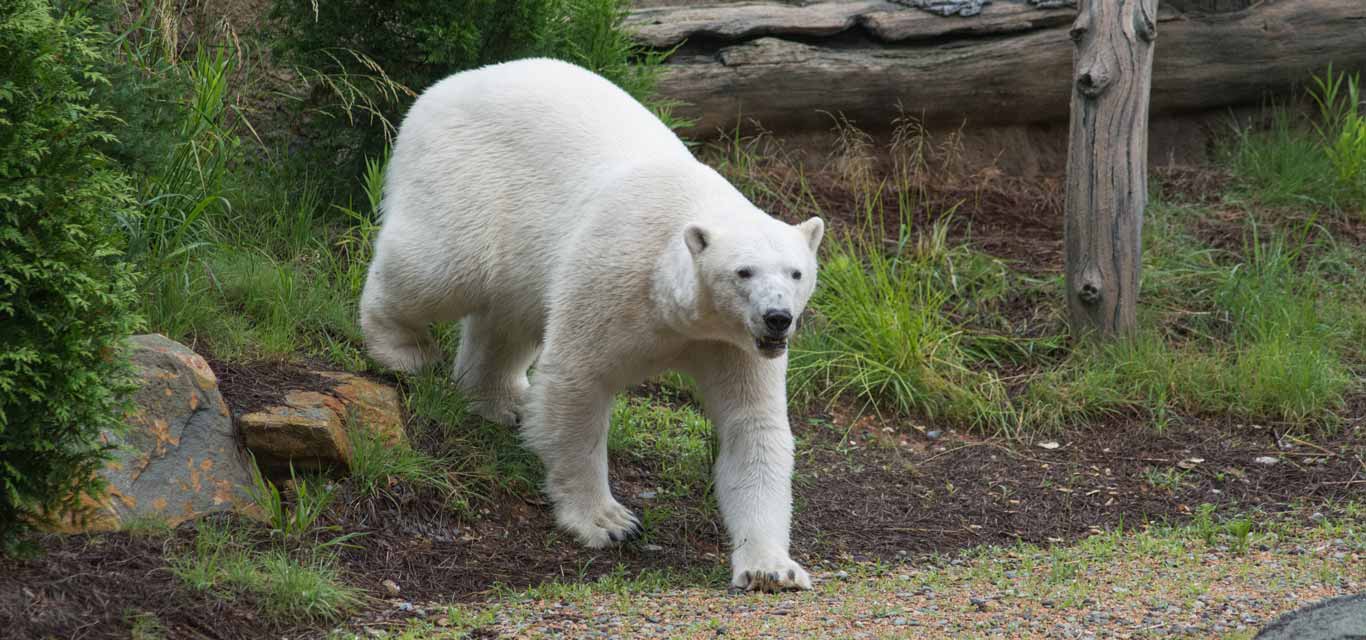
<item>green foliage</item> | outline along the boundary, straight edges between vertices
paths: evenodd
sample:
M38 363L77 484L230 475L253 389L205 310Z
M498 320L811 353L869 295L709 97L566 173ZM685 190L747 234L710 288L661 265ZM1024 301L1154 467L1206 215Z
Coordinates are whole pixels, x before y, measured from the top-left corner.
M616 455L628 456L653 468L652 481L660 482L665 489L676 495L689 496L707 488L710 470L715 457L717 444L712 426L700 413L690 406L674 407L659 404L657 399L646 400L622 397L614 405L611 418L612 429L609 434L609 449Z
M407 443L389 444L373 429L355 423L354 418L348 429L351 452L349 463L349 480L365 495L378 495L394 483L404 483L416 488L433 489L458 500L459 488L447 475L447 462L417 449Z
M1334 182L1341 194L1359 208L1366 209L1366 114L1363 114L1358 75L1333 74L1331 63L1324 75L1313 78L1314 87L1310 93L1320 112L1320 121L1316 126L1326 155L1334 168Z
M1149 414L1160 428L1175 413L1269 419L1287 426L1331 426L1351 387L1350 352L1355 323L1360 323L1348 285L1333 283L1341 260L1322 240L1312 240L1309 227L1294 231L1261 231L1254 221L1249 223L1245 248L1236 253L1211 251L1188 237L1172 219L1193 214L1158 205L1149 211L1155 240L1144 260L1156 268L1146 269L1143 329L1131 339L1105 344L1080 344L1061 364L1037 375L1015 401L1023 422L1051 432L1118 414ZM1192 338L1178 339L1167 333L1170 322Z
M377 155L412 97L454 72L499 62L538 56L565 59L598 72L641 99L650 96L664 53L648 52L631 41L622 28L628 5L624 0L440 0L371 2L362 0L275 0L273 12L281 26L280 50L316 88L309 107L318 127L311 129L319 159L340 160L348 172L362 157ZM662 115L668 116L668 105L661 105Z
M98 148L111 142L109 112L89 98L104 79L99 73L105 41L85 17L74 13L56 16L47 1L21 0L0 5L0 324L5 330L0 335L0 550L14 542L21 530L47 513L74 508L81 491L99 491L94 474L105 454L97 436L102 429L118 429L131 377L117 345L135 328L133 270L123 261L113 219L133 219L128 181Z

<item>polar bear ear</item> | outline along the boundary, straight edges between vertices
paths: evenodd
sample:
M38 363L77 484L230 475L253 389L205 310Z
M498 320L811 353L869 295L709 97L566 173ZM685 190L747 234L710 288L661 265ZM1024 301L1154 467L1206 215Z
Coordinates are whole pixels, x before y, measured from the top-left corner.
M684 230L684 238L691 254L695 257L699 255L706 249L710 242L710 232L696 224L688 224Z
M818 217L813 217L797 226L798 230L802 232L805 237L812 252L816 252L822 239L824 231L824 223L822 219Z

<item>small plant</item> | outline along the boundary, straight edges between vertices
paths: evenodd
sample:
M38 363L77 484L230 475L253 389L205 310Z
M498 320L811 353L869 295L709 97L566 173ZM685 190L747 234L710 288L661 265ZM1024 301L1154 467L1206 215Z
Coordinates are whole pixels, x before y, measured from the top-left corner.
M1217 540L1221 531L1220 527L1216 524L1214 516L1215 506L1208 503L1203 503L1198 506L1190 528L1191 532L1208 546L1213 546Z
M287 504L278 488L264 476L253 458L249 466L252 483L249 494L254 503L260 508L273 532L287 539L298 538L312 531L317 520L326 510L335 498L334 490L328 485L295 476L292 463L290 469L293 498L292 505Z
M366 495L377 495L394 483L405 483L413 487L433 489L458 500L458 488L446 474L447 463L430 455L417 450L405 442L397 444L386 442L375 430L356 423L356 418L352 417L348 426L348 433L351 446L351 456L349 462L350 480Z
M1323 75L1314 77L1310 94L1320 111L1320 122L1315 125L1322 142L1324 151L1335 170L1336 184L1347 199L1358 207L1366 207L1366 114L1362 114L1362 106L1358 75L1334 74L1331 64Z
M1185 479L1189 472L1179 469L1172 468L1158 469L1150 467L1144 470L1143 474L1144 478L1151 486L1173 492L1178 491L1184 484Z
M1233 539L1233 547L1234 551L1241 554L1248 551L1251 534L1254 529L1254 523L1250 518L1244 517L1240 517L1229 521L1224 525L1227 532Z

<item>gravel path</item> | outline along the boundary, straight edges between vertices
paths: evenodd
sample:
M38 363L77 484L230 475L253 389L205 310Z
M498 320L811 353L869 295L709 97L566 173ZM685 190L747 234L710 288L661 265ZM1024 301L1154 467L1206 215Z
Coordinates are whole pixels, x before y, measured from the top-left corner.
M410 623L403 631L410 637L543 638L1079 638L1249 638L1278 615L1322 598L1366 591L1366 519L1354 512L1334 524L1320 518L1300 526L1281 525L1254 531L1241 540L1223 526L1096 535L1076 545L1045 550L1030 546L984 549L954 559L893 566L852 565L823 573L815 592L771 595L728 593L712 586L648 592L619 584L590 588L542 589L540 597L515 597L475 606L433 609L426 622Z

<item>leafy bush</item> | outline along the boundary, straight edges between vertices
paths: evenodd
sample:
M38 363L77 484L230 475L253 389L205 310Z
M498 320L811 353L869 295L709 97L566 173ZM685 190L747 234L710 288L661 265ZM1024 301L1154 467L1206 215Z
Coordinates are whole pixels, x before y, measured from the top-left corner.
M276 0L273 13L282 26L280 54L298 67L314 88L311 113L326 116L317 122L311 143L325 153L322 157L339 160L359 172L361 158L377 156L411 98L453 72L535 55L565 59L600 73L639 98L647 98L653 89L658 64L666 54L647 52L631 41L621 27L627 8L626 0L461 0L383 1L355 0Z
M122 402L130 380L126 363L116 356L118 342L135 327L133 271L122 261L115 232L115 216L129 216L132 201L126 179L97 148L110 140L102 131L110 115L88 98L99 77L101 39L86 17L74 14L55 16L47 0L19 0L0 4L0 327L0 479L0 547L13 544L24 529L51 512L76 508L80 492L98 489L95 472L104 456L98 432L120 425Z

